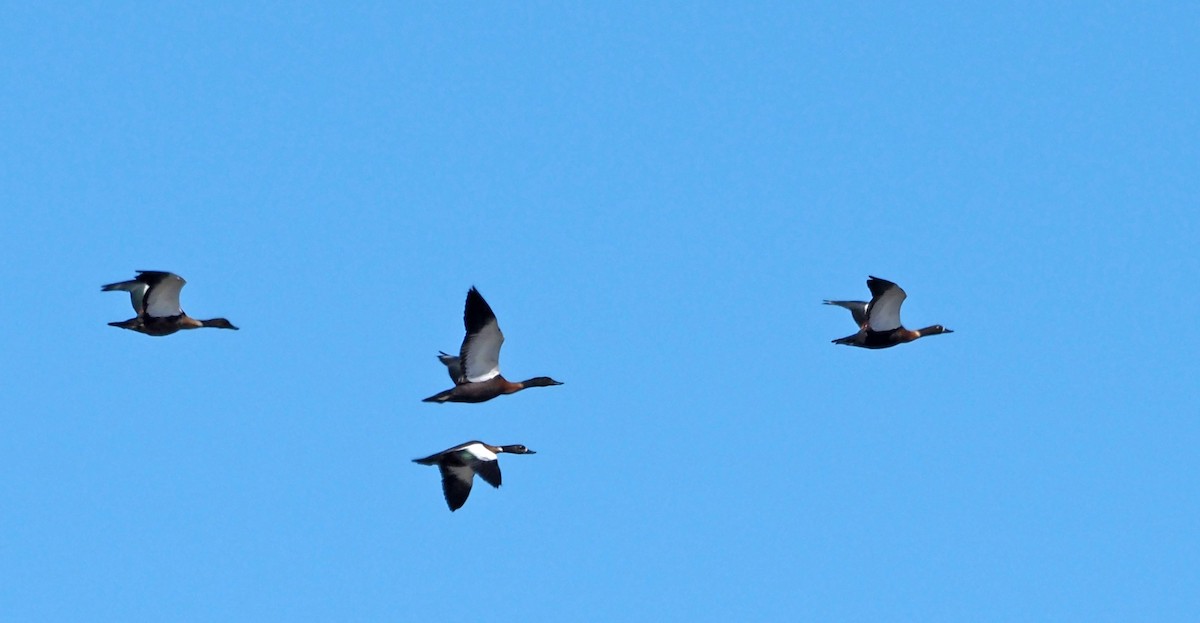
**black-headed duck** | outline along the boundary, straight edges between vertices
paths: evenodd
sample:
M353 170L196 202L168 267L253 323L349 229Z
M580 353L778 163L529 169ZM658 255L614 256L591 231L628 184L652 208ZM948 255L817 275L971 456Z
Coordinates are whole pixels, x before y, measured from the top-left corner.
M509 394L531 387L543 387L563 384L549 377L536 377L520 382L510 382L500 374L498 358L504 338L492 309L477 290L473 286L467 294L464 312L464 322L466 333L458 357L441 352L438 358L445 365L455 386L423 400L425 402L463 402L474 403L483 402L504 394Z
M455 511L464 505L471 491L474 475L478 474L485 482L497 488L501 486L501 473L498 462L498 455L502 453L521 454L536 454L523 445L494 446L478 441L470 441L421 459L414 459L415 463L426 465L437 465L441 473L445 500L451 511Z
M940 325L933 325L919 330L909 330L903 327L900 318L900 308L906 297L906 293L895 283L871 276L866 283L872 294L872 301L865 303L858 301L825 301L825 303L844 307L850 310L859 329L858 333L832 341L834 343L876 349L886 348L927 336L954 332Z
M207 327L237 330L236 326L223 318L200 320L190 317L181 309L179 299L181 290L187 281L174 273L158 271L138 271L138 276L132 280L104 285L102 291L128 291L137 317L121 322L110 322L109 325L153 336L167 336L180 330Z

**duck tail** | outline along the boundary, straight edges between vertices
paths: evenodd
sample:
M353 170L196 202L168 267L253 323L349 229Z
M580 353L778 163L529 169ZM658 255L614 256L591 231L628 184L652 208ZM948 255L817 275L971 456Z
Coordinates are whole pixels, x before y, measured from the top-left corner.
M832 340L832 343L836 344L847 345L852 345L856 344L857 338L859 334L857 333L838 339Z
M450 389L441 392L433 396L423 399L422 402L442 403L447 402L451 395L454 389Z
M140 318L136 317L125 321L117 321L106 323L110 326L124 329L135 330L141 325Z

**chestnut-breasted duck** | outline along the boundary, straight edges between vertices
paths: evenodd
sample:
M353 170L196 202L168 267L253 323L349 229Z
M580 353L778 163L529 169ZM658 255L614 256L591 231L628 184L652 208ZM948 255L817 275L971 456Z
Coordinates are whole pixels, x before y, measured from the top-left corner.
M874 349L886 348L927 336L954 332L940 325L934 325L918 330L908 330L903 327L900 318L900 308L906 297L906 293L895 283L871 276L866 283L872 294L872 300L860 308L863 303L858 301L826 301L826 303L841 306L850 309L859 328L858 333L832 341L836 344L842 344Z
M153 336L167 336L180 330L207 327L238 330L228 319L199 320L190 317L181 309L179 300L180 292L186 281L174 273L158 271L138 271L138 276L132 280L104 285L102 291L126 291L130 293L131 302L137 317L121 322L110 322L109 325Z
M520 382L510 382L500 374L498 358L504 338L492 309L476 289L472 287L467 294L464 312L464 322L466 333L458 358L441 352L438 359L445 365L455 386L423 400L425 402L483 402L504 394L510 394L529 387L543 387L563 384L549 377L536 377Z
M478 474L485 482L497 488L501 486L501 473L498 463L498 455L502 453L521 454L536 454L523 445L494 446L478 441L470 441L421 459L414 459L415 463L426 465L437 465L441 473L445 500L451 511L455 511L464 505L471 491L474 475Z

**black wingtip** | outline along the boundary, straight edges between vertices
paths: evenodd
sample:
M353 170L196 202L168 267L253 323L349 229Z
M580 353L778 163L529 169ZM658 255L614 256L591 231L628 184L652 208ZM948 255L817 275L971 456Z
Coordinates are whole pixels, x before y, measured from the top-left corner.
M490 306L473 285L467 295L464 307L464 327L468 335L478 333L489 323L495 321L496 317Z

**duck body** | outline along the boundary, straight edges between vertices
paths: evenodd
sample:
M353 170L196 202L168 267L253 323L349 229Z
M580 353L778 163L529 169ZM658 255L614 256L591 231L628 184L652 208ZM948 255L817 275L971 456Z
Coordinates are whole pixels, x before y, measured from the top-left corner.
M170 335L184 328L199 328L199 324L192 326L185 326L199 321L182 315L171 317L159 318L139 316L125 321L107 323L111 326L122 328L157 337Z
M412 461L421 465L438 466L442 477L444 497L450 510L454 512L464 505L471 491L474 476L478 475L486 482L495 488L501 487L502 478L498 462L498 455L503 453L518 454L537 454L523 445L495 446L474 440L453 447L438 453Z
M954 332L940 325L933 325L915 331L904 328L900 320L900 308L907 295L898 285L887 280L872 276L866 282L873 296L870 302L854 301L825 301L826 304L841 306L850 310L859 329L855 334L834 340L833 343L871 349L880 349L910 342L925 336Z
M104 285L101 291L125 291L130 293L131 303L136 314L134 318L124 321L107 323L111 326L130 330L156 337L170 335L180 330L208 327L238 330L231 322L223 318L201 320L190 317L180 308L179 295L186 281L178 275L163 271L138 271L138 276L132 280Z
M468 292L464 308L464 325L466 332L458 357L440 351L438 358L446 367L454 387L424 399L423 402L443 403L448 402L478 403L487 401L501 395L514 393L528 387L543 387L563 384L549 377L536 377L520 382L510 382L500 374L498 358L504 337L498 326L495 314L476 288L472 287Z
M936 326L918 330L909 330L901 328L888 331L874 331L867 329L862 329L858 333L832 341L836 344L851 345L871 349L881 349L913 341L925 335L933 335L933 330L941 327ZM942 332L954 332L943 328Z
M521 382L513 383L499 375L486 381L471 383L460 383L449 389L424 399L423 402L451 402L474 403L485 402L501 395L514 393L528 387L534 387L558 385L563 384L547 377L537 377Z

